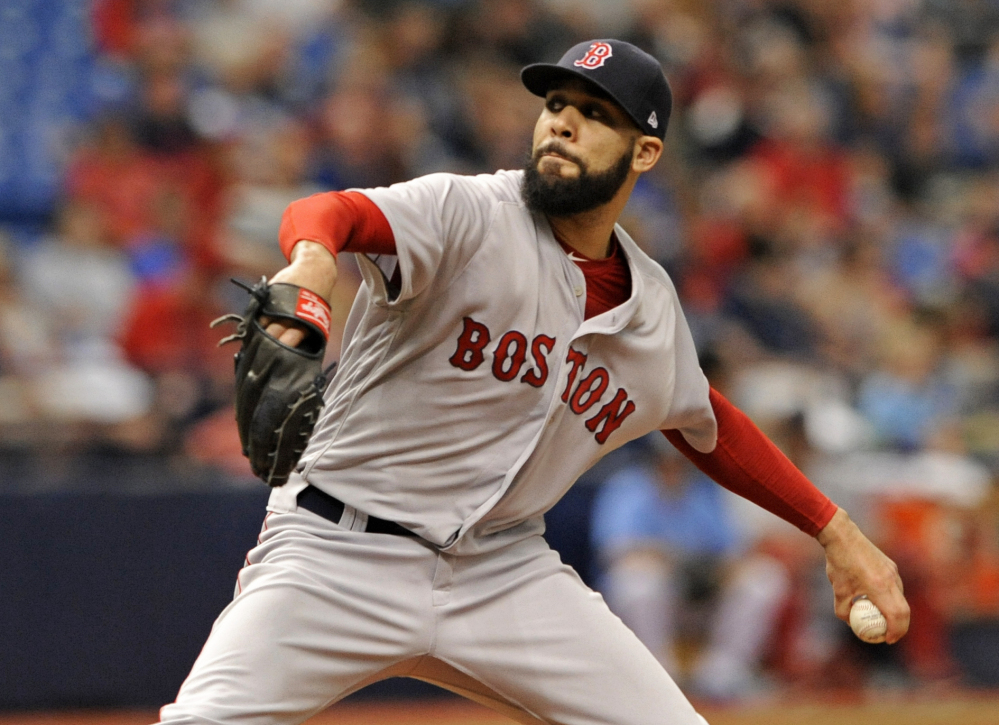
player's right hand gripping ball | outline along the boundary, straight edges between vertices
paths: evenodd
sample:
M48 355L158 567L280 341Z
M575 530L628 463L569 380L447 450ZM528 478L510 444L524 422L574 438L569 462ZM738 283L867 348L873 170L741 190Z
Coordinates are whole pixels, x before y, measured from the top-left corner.
M850 610L849 621L851 627L855 634L862 640L869 643L879 643L885 641L887 626L885 617L875 604L869 600L865 595L855 600Z
M253 473L272 487L283 486L298 462L311 434L323 404L323 396L332 367L324 372L322 366L330 325L330 308L322 298L309 290L287 283L269 284L264 277L253 287L232 280L250 293L250 301L242 316L230 313L212 322L212 327L228 321L239 323L235 333L222 339L218 345L240 340L241 347L235 356L236 416L243 453L249 460ZM267 333L261 323L261 317L297 322L307 328L307 335L298 347L291 348Z

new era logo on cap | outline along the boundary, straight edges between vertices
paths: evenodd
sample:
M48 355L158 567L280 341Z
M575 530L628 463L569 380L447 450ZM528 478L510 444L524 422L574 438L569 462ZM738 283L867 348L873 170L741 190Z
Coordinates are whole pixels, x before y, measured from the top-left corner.
M654 129L658 128L658 119L655 111L653 111L646 122Z

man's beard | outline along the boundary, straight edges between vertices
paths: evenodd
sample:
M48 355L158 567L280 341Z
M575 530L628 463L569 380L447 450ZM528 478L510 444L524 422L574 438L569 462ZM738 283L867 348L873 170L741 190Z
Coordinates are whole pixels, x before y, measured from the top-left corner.
M585 162L568 152L557 142L539 148L525 165L521 191L522 198L530 210L552 217L565 217L591 210L609 202L617 193L627 178L632 162L632 149L624 153L617 162L604 172L590 173ZM556 174L543 174L537 169L543 153L554 152L578 165L579 175L573 178L564 178Z

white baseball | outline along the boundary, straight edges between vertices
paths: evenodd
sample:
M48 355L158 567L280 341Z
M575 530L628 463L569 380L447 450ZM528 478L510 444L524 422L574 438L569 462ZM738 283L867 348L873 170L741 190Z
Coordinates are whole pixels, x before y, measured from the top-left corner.
M856 600L852 606L849 617L850 626L856 635L862 640L869 643L879 643L885 640L887 625L886 619L879 609L865 595Z

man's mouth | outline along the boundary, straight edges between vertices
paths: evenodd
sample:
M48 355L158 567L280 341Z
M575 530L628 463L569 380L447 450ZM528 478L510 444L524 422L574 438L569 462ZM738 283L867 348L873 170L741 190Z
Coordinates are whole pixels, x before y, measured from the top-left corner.
M540 162L546 159L553 159L574 165L581 170L583 169L583 164L571 154L562 150L557 147L551 147L539 150L536 157L537 159L536 163L540 164Z

